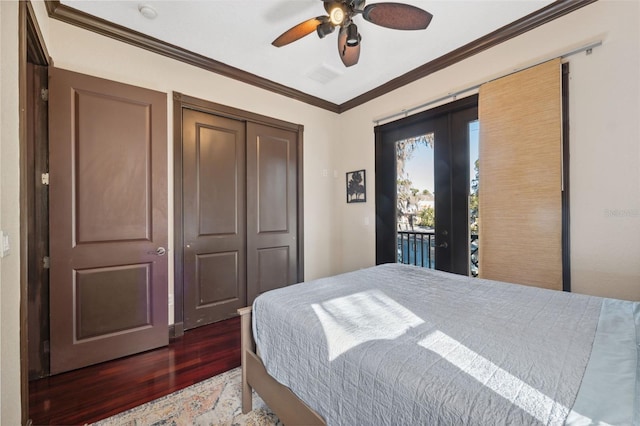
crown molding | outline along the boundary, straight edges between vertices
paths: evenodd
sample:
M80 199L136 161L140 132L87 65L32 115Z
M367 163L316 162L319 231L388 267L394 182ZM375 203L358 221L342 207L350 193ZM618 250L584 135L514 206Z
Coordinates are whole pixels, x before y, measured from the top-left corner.
M592 3L598 0L560 0L496 30L440 57L408 72L381 85L340 105L340 113L356 107L385 94L429 75L520 35Z
M367 92L341 104L336 104L253 74L160 40L93 16L61 4L59 0L46 0L46 7L50 17L123 42L206 70L269 91L336 113L342 113L470 57L597 1L598 0L559 0L547 6L465 45L432 61L428 62Z
M77 10L60 3L60 0L48 0L46 4L49 17L114 39L209 71L245 83L321 108L334 112L339 112L339 105L258 76L196 53L127 28Z

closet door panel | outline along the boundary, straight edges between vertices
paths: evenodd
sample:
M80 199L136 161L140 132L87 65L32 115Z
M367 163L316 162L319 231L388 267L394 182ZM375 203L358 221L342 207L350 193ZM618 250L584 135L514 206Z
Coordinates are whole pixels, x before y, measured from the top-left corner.
M256 179L255 183L257 212L257 232L263 235L270 233L287 233L289 228L288 189L289 183L287 173L289 169L289 154L291 150L291 140L273 137L258 137L257 141L253 141L255 150L255 167Z
M285 130L247 122L247 303L251 304L254 298L262 292L297 282L297 173L297 133L289 130Z
M235 315L236 310L246 304L245 256L246 246L245 202L245 126L243 122L193 110L184 110L183 145L183 199L184 245L183 277L184 281L184 327L187 329L228 318Z
M282 247L272 247L259 249L256 251L257 261L257 277L260 277L257 281L258 286L257 291L258 294L271 290L282 287L284 283L289 283L289 279L288 275L290 268L290 251L288 246Z

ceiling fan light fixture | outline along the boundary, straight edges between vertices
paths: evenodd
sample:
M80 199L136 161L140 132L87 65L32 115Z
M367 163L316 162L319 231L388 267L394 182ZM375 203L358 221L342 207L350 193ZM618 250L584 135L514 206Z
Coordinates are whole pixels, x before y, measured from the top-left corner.
M358 45L360 40L358 32L357 27L354 23L351 23L347 28L347 34L346 45L352 47L356 46Z
M338 42L338 52L343 63L347 68L358 63L362 42L362 38L353 20L358 15L362 15L364 20L385 28L404 30L417 30L426 29L432 17L431 13L410 4L383 1L365 6L366 0L321 0L327 15L309 19L298 24L283 33L271 43L276 47L280 47L300 39L315 31L321 39L325 37L339 27Z
M335 27L332 25L330 21L326 21L317 26L316 29L318 35L321 39L325 37L326 35L330 34L334 31Z
M329 10L329 17L330 21L334 26L338 26L342 24L345 20L347 14L342 4L336 4Z

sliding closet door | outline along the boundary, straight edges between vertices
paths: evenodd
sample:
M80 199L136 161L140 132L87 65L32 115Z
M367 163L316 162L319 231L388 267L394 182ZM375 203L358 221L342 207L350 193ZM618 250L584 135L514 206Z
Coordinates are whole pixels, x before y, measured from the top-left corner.
M479 277L562 290L562 103L562 75L560 58L486 84L481 87L479 100L480 146L479 233Z
M184 329L192 328L234 316L237 309L246 305L245 256L246 233L245 218L245 122L197 111L183 109L183 181L184 259L183 263L184 285Z
M303 126L244 111L173 92L174 110L175 147L174 152L175 190L175 278L174 285L176 334L188 329L237 316L237 308L251 305L256 296L265 291L301 281L303 276L302 146Z
M266 291L298 282L297 199L297 165L298 133L290 130L286 130L254 123L247 123L247 305L251 304L256 296Z

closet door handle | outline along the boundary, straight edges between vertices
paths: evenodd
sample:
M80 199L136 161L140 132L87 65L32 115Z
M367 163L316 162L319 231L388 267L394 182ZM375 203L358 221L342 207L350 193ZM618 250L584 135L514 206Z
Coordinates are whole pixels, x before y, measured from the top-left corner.
M158 247L155 251L151 251L147 253L150 254L154 254L158 256L163 256L166 254L167 250L163 247Z

